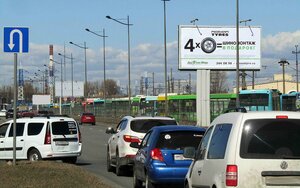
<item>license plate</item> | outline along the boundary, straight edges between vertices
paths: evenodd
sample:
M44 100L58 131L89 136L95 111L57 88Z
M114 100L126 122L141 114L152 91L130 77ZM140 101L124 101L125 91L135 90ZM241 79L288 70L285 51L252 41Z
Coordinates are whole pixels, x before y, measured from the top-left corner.
M175 154L174 156L174 160L191 160L189 158L185 158L182 154Z
M86 119L91 119L91 117L86 117Z
M66 141L57 141L56 140L55 145L60 146L65 146L70 144Z

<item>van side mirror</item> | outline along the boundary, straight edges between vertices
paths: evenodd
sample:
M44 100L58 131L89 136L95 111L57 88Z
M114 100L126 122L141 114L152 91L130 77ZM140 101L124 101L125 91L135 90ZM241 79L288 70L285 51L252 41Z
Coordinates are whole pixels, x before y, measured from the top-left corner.
M195 152L196 152L194 147L185 147L183 152L183 156L186 158L194 158L195 156Z
M112 127L108 127L106 130L106 133L109 134L114 134L115 132L115 131Z

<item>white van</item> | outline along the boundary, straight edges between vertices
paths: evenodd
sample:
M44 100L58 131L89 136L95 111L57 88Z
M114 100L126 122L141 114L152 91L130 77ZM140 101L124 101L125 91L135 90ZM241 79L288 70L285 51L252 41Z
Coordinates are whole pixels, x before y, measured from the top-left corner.
M16 159L27 159L31 161L46 159L59 159L69 163L76 163L77 157L81 155L82 145L80 131L76 121L72 118L62 117L36 117L32 118L25 118L17 119L16 128ZM0 125L0 159L4 159L9 160L13 159L13 119Z
M224 114L216 118L211 124L201 142L191 165L185 179L185 187L198 187L217 188L234 187L243 188L270 187L274 188L279 187L300 187L300 112L292 112L274 111L272 112L250 112L248 113L236 112ZM184 156L188 157L190 151L186 151Z

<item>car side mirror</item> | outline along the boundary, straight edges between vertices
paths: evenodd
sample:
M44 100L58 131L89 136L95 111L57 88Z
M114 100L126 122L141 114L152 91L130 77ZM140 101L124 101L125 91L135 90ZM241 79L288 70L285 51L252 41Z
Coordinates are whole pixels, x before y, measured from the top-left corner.
M195 156L195 152L196 152L194 147L185 147L183 152L183 156L186 158L194 158Z
M140 143L136 142L132 142L131 144L130 142L130 147L135 148L139 148L140 147Z
M115 132L115 131L112 127L108 127L106 130L106 133L109 134L114 134Z

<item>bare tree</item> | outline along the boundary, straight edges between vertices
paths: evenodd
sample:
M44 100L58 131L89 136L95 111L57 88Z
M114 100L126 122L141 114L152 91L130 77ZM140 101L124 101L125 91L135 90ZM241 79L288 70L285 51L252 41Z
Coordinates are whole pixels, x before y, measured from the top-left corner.
M110 79L106 79L105 85L106 87L105 92L106 90L106 97L114 97L119 95L120 93L120 89L115 80ZM103 98L104 88L104 82L102 82L100 88L101 94L103 95L101 95Z
M228 89L228 87L226 83L227 79L227 75L225 71L211 71L211 77L210 92L213 93L227 93Z

